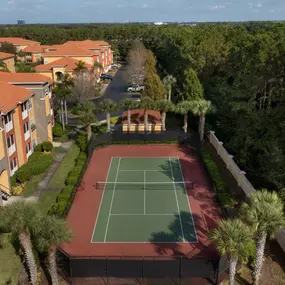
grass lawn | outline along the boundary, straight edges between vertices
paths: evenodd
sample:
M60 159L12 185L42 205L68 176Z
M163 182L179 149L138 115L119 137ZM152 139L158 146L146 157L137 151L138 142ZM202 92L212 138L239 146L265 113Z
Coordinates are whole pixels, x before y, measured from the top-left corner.
M0 243L1 241L0 250L0 284L18 284L18 278L21 268L21 262L20 257L16 254L15 250L10 241L7 234L1 234L0 237ZM9 281L10 279L11 283L5 283Z
M47 191L42 194L39 202L40 208L42 212L47 213L51 207L54 203L58 195L60 194L61 190L56 190L58 191Z
M61 143L66 142L69 140L69 139L67 131L66 133L65 131L61 137L54 137L54 141L57 142L63 142Z
M23 193L24 197L28 197L32 195L33 195L34 191L44 174L43 172L42 174L34 176L29 180L25 188Z
M65 184L65 181L70 171L71 171L75 164L76 159L78 156L80 151L79 147L75 144L73 144L70 148L68 152L63 159L56 172L52 178L48 186L48 188L64 188Z

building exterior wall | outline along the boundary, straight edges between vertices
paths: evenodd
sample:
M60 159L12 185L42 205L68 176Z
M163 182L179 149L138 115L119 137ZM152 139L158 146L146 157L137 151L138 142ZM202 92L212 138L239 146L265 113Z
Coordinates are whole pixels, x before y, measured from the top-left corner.
M2 122L2 118L0 116L0 189L5 192L9 192L10 190L9 168L8 163L8 158L6 152L6 146L5 139L4 126Z
M24 140L23 124L22 117L22 112L21 107L19 104L14 110L13 116L14 128L14 134L16 146L17 157L18 167L22 166L25 162L26 164L26 158L23 151L23 147L25 143ZM11 160L12 156L14 158L13 154L10 158Z
M47 64L53 62L62 58L64 57L62 56L46 56L48 57L44 56L43 55L44 63L45 64Z
M53 76L53 72L52 71L49 71L45 72L36 72L42 75L46 76L52 79L54 79Z
M3 60L3 61L6 65L10 72L15 72L15 62L14 57L9 58Z

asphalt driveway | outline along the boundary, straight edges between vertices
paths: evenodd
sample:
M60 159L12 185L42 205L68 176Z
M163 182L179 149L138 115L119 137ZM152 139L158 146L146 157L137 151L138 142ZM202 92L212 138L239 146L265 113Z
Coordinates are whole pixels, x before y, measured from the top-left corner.
M114 101L118 104L124 99L126 98L130 98L132 96L126 91L128 85L125 74L125 67L123 64L118 70L114 78L110 83L106 89L103 96L91 100L96 105L97 105L102 101L105 99L110 99ZM98 112L96 116L98 121L104 120L106 115L104 112ZM76 125L78 120L78 118L69 118L68 121L69 121L69 125ZM121 115L122 111L119 111L115 113L110 114L113 116L117 116Z

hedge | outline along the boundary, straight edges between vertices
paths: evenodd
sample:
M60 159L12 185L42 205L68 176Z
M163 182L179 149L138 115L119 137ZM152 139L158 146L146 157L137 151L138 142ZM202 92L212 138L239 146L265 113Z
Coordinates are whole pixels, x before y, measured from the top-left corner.
M29 158L28 162L18 169L15 174L15 178L13 178L13 183L11 184L18 183L23 183L29 180L32 176L41 174L42 173L50 166L53 160L51 155L46 154L39 152L34 152Z
M70 172L66 180L66 185L62 191L57 198L55 203L51 208L49 212L50 214L54 214L62 216L65 212L66 209L71 201L71 196L82 172L84 164L85 164L87 157L86 153L81 152L77 157L75 166Z
M53 128L53 136L56 137L61 137L63 134L63 130L62 125L58 122L56 122Z
M39 144L34 148L34 152L51 152L53 148L53 146L51 142L47 141L44 142Z
M216 191L216 196L218 201L223 208L232 208L235 206L235 202L233 198L232 198L228 188L227 187L221 176L218 168L212 157L211 153L204 148L203 149L203 156L204 160L212 178Z

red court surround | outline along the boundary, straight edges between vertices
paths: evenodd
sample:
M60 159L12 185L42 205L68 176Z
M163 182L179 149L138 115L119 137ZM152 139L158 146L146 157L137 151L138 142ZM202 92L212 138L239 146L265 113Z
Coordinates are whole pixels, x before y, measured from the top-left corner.
M198 157L193 152L190 147L182 147L175 145L114 145L102 148L95 149L83 179L84 190L79 187L68 216L68 224L75 234L71 243L62 245L62 249L71 256L76 257L83 256L88 257L104 256L120 257L124 256L129 257L146 257L163 256L167 257L176 256L186 256L189 258L200 258L214 259L218 258L216 251L208 238L208 234L215 226L220 217L219 210L215 200L215 196L211 189L210 183L202 163ZM94 186L97 181L105 181L107 176L109 165L112 157L179 157L185 181L189 180L193 180L195 184L195 189L188 191L188 195L199 241L198 243L172 243L168 244L136 243L91 243L91 239L103 192L95 190Z

